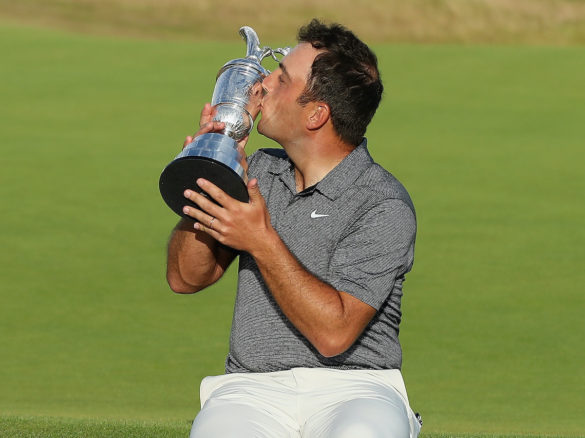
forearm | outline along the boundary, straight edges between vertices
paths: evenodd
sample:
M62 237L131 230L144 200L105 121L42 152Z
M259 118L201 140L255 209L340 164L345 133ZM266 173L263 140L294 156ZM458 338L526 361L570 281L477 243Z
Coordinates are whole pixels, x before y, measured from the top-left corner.
M168 246L167 269L167 280L172 290L179 293L194 293L216 282L223 274L235 256L234 252L220 244L214 239L203 232L194 230L193 221L186 219L182 219L173 230Z
M238 202L210 182L199 178L198 185L218 203L214 203L197 193L188 193L189 197L200 209L189 208L185 213L198 221L195 227L222 243L236 249L247 252L255 259L264 280L277 303L289 320L313 345L323 356L332 356L340 354L352 345L375 314L376 310L348 293L336 289L314 276L301 265L289 250L271 225L271 221L264 200L259 191L257 179L253 179L248 183L249 203ZM208 223L215 217L213 229L202 225Z
M332 356L340 354L352 345L375 313L374 309L346 293L338 290L320 280L305 269L288 249L273 229L262 243L252 254L269 289L282 311L293 324L323 356Z

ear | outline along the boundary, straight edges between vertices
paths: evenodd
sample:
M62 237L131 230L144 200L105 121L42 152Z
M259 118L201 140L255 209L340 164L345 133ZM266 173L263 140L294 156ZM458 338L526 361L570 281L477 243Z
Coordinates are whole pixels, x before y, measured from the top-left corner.
M326 124L330 117L330 109L327 103L321 102L313 102L309 104L311 107L309 110L307 122L307 129L311 130L315 130L319 129Z

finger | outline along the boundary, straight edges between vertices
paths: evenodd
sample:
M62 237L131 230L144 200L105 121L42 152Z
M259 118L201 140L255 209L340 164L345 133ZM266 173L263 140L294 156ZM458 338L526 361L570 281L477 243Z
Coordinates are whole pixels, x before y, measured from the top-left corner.
M196 220L194 225L194 229L204 232L220 242L223 237L221 231L222 228L220 222L215 218L205 213L198 209L186 206L183 208L183 212L190 217Z
M182 211L186 215L198 222L199 222L205 225L211 223L212 216L201 210L197 208L188 206L184 206Z
M209 215L209 220L205 221L205 216L199 216L204 224L208 224L211 217L219 218L223 216L223 209L203 195L195 191L191 190L186 190L184 193L185 198L189 199L197 205L201 210L195 209L194 214L197 214L197 211L202 211Z
M199 231L202 231L214 238L215 240L220 241L221 241L222 237L221 233L220 233L214 229L211 229L208 227L199 222L194 223L194 228Z
M263 198L261 194L258 186L258 182L257 178L254 178L248 182L247 187L250 200L250 203L255 203L262 202Z
M198 178L196 182L199 187L203 189L206 193L218 203L222 207L214 206L221 210L228 209L232 206L234 202L239 202L227 194L221 189L212 183L202 178ZM208 211L213 215L213 211ZM214 216L221 217L220 214ZM209 200L205 200L209 202Z
M187 136L183 144L183 149L194 140L194 138L200 135L211 132L222 132L225 127L225 123L216 121L209 121L201 126L201 128L192 136Z
M191 136L187 136L185 139L184 143L183 144L183 149L189 144L193 141L193 137Z
M225 123L223 122L215 121L211 121L202 125L198 132L195 135L195 137L206 133L213 132L222 132L225 127Z
M249 136L246 136L238 142L238 146L240 149L240 146L242 150L244 149L249 139Z
M214 111L210 103L205 103L205 104L201 112L200 117L199 126L201 127L205 124L211 121L212 121Z

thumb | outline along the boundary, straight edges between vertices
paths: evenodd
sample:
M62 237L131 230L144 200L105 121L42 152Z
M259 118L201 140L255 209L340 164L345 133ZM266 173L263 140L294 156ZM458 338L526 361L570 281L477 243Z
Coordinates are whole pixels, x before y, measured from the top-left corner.
M251 203L255 203L260 201L262 200L262 196L259 190L257 178L254 178L248 182L247 187L248 192L250 200Z

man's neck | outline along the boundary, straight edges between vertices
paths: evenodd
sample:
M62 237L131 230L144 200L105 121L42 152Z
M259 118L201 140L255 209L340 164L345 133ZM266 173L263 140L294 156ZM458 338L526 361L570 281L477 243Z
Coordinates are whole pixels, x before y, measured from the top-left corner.
M318 183L330 172L348 155L353 151L354 147L336 139L336 141L330 141L326 143L313 142L309 144L305 148L301 147L295 148L289 151L285 148L289 157L295 166L295 180L297 193Z

